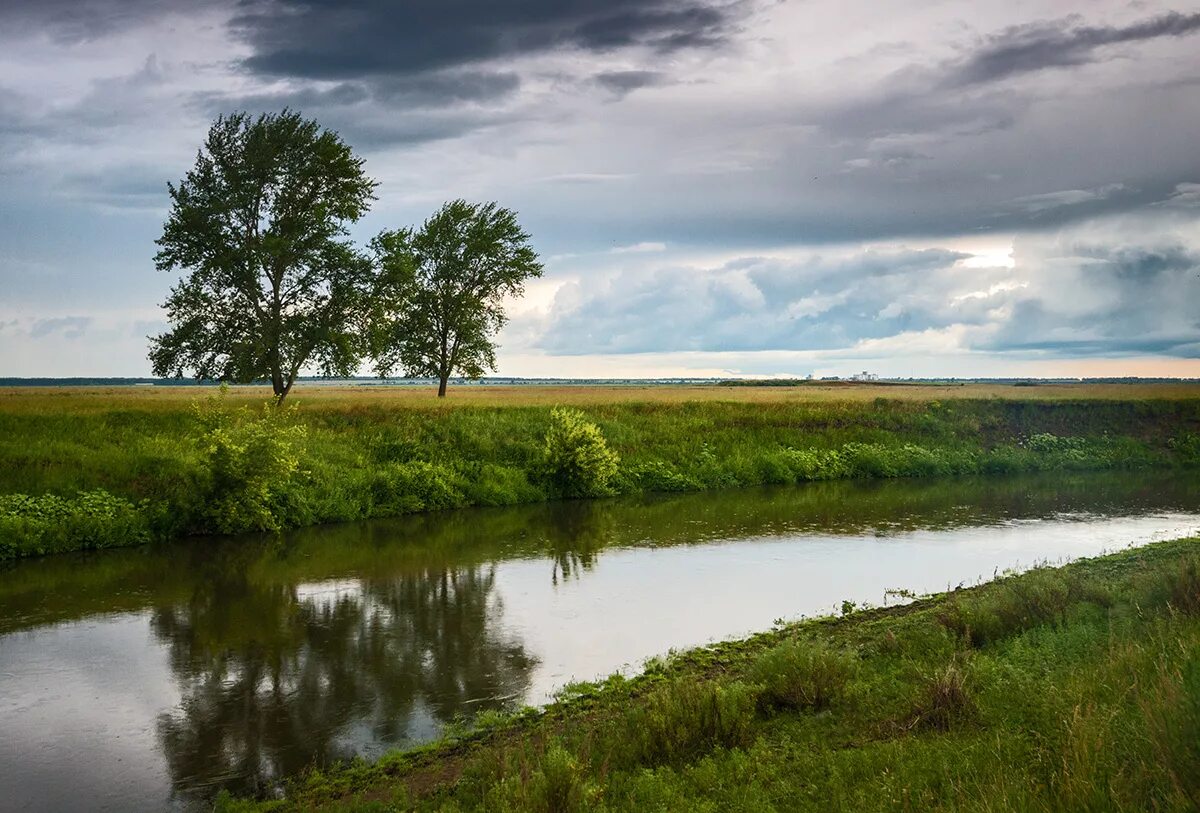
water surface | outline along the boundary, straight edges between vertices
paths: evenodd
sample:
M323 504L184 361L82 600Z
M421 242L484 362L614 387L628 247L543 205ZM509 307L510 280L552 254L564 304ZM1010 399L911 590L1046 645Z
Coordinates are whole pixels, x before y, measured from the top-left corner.
M1140 473L1068 477L827 484L654 499L571 503L453 512L310 530L284 536L195 541L174 546L46 558L0 571L0 807L39 810L101 809L130 810L200 807L223 787L242 793L271 793L280 779L305 768L429 739L447 722L479 711L542 703L563 683L635 668L648 656L769 627L775 619L830 611L844 599L881 604L889 587L929 592L990 577L998 570L1098 553L1200 530L1200 487L1179 475Z

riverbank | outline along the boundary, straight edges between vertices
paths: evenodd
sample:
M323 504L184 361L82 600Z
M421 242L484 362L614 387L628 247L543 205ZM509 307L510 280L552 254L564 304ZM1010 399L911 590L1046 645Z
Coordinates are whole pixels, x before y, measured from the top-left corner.
M763 634L651 661L639 677L570 686L545 711L483 717L475 730L426 747L327 772L314 772L292 784L287 799L267 803L219 799L222 810L354 809L485 810L930 810L1196 809L1200 792L1200 539L1158 543L1057 568L1046 568L886 609L846 609L846 615L784 626Z
M1182 384L1111 385L974 386L622 387L463 387L443 402L408 388L317 388L296 393L294 407L278 413L266 409L259 388L236 388L223 397L195 389L8 389L0 393L0 559L135 544L197 534L224 534L341 522L449 508L534 503L567 497L695 491L846 478L879 478L1184 466L1200 463L1200 388ZM573 452L548 452L555 404L570 404L616 456L610 475L582 485L557 473Z

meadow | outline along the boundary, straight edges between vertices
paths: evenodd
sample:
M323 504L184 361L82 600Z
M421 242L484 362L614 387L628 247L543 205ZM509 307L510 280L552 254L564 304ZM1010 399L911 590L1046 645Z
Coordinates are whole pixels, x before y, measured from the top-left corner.
M480 715L473 730L454 732L431 746L300 776L281 800L261 802L220 797L217 810L438 810L443 811L824 810L1140 810L1185 811L1200 807L1200 541L1187 538L1052 568L1042 568L887 609L844 608L844 615L784 625L763 634L652 660L640 676L566 686L551 707L508 715Z
M825 383L788 387L656 386L456 387L445 400L420 387L312 386L296 390L285 409L270 409L266 388L11 388L0 391L0 559L126 545L198 534L232 534L479 505L506 505L566 498L704 490L820 480L1186 466L1200 462L1200 387L1190 384L915 385Z

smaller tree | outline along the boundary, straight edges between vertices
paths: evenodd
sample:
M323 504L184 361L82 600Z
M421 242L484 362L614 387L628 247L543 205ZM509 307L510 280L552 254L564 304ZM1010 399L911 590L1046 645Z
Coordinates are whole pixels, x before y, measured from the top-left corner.
M417 230L409 228L382 232L370 243L379 267L371 332L376 371L384 377L400 366L408 376L433 376L439 380L438 396L444 398L449 377L456 373L474 379L495 368L495 334L507 322L502 303L506 297L521 295L526 279L541 276L542 267L526 233L518 225L516 213L493 202L479 205L460 200L447 203Z

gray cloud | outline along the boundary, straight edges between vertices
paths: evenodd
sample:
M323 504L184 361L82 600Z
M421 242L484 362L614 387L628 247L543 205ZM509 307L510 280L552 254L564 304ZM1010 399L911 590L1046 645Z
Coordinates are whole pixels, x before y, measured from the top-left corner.
M0 19L9 30L33 31L39 34L48 33L57 41L64 44L75 44L87 42L133 28L153 18L185 8L198 9L215 3L210 0L198 0L194 3L168 2L161 0L38 0L31 2L24 0L0 0Z
M886 252L866 251L846 257L787 261L745 258L710 269L667 267L582 280L559 291L553 320L542 341L541 349L558 353L624 353L729 350L814 350L842 348L862 339L883 337L942 324L946 321L927 304L909 295L913 292L941 289L952 282L959 287L981 285L989 275L985 270L957 268L955 263L968 255L940 249ZM978 309L969 304L957 310L959 316Z
M637 70L625 70L621 71L607 71L595 75L594 80L608 90L619 96L623 96L635 90L645 87L661 84L667 79L666 74L659 71Z
M30 338L36 339L45 338L59 333L65 338L74 340L82 337L93 322L92 317L82 316L63 317L40 319L32 324L29 331Z
M952 67L942 83L953 88L997 81L1050 68L1059 68L1084 64L1098 59L1097 51L1107 46L1162 38L1187 36L1200 31L1200 13L1189 14L1171 13L1122 27L1082 25L1079 18L1014 26L988 38L983 47Z
M1200 239L1185 218L1166 230L1143 215L1133 223L1106 218L1063 230L1020 238L1014 251L1015 266L982 267L962 253L941 249L854 252L789 260L746 258L707 268L651 265L612 274L596 273L560 288L539 346L547 352L563 354L704 351L813 351L838 353L869 348L882 355L912 353L913 336L931 337L947 351L966 350L1072 358L1150 354L1200 359Z
M520 78L514 72L457 70L405 76L370 77L364 80L346 81L323 87L303 86L282 90L241 95L209 93L199 95L193 102L208 116L243 110L278 110L289 108L300 111L339 131L357 147L370 148L416 144L453 138L487 127L514 121L515 114L499 103L516 92L520 86Z
M1029 290L1013 304L1012 312L979 347L992 351L1037 351L1065 356L1133 354L1155 354L1194 358L1200 354L1200 246L1187 246L1151 234L1146 245L1134 246L1113 241L1095 242L1096 238L1058 240L1053 246L1035 244L1030 250L1039 256L1041 267Z
M262 74L328 79L373 75L404 75L567 47L600 52L639 44L666 51L689 47L712 47L726 41L739 4L709 0L580 0L568 3L551 0L513 0L501 3L488 0L413 0L399 7L384 0L278 0L255 4L232 21L239 34L256 52L245 61L248 68Z

